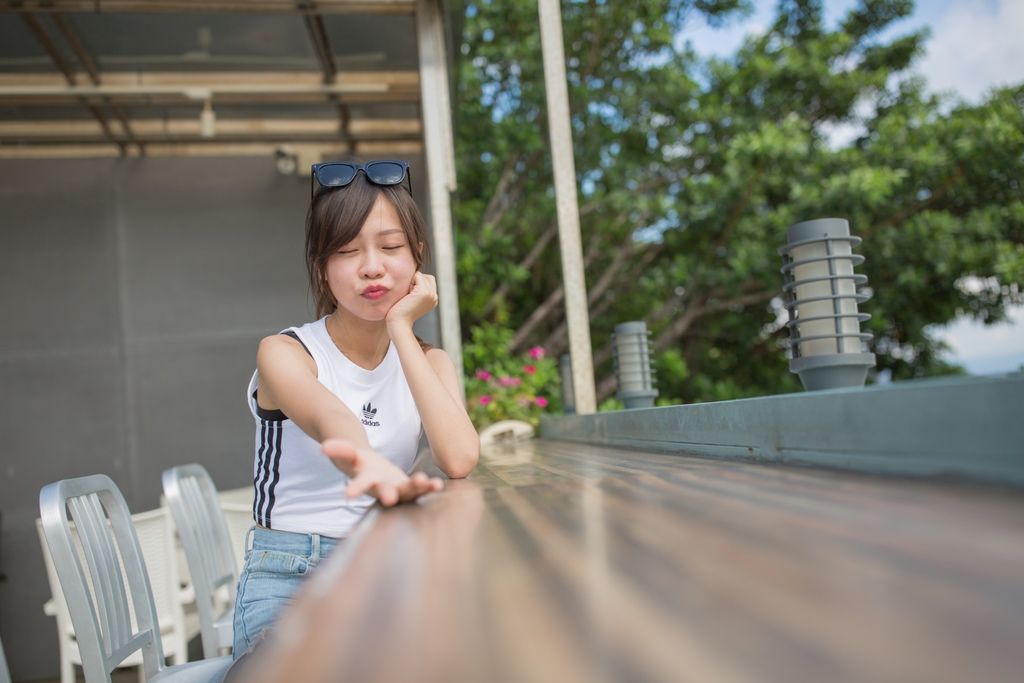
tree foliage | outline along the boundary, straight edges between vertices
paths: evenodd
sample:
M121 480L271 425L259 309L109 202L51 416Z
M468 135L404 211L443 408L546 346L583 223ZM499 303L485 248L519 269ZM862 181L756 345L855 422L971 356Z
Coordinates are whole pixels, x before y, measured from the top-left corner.
M1003 319L1007 304L1020 301L1024 272L1024 197L1019 176L1024 160L1024 86L996 90L978 106L930 95L911 70L928 36L916 32L883 41L878 34L912 10L911 0L864 0L833 27L825 26L821 1L781 0L773 24L726 59L702 59L680 38L695 21L729 22L745 10L739 0L654 0L638 4L592 0L562 4L585 262L599 399L614 391L608 338L616 322L644 319L652 331L662 396L677 401L715 400L796 390L799 381L787 371L780 317L781 262L777 252L789 224L818 217L844 216L864 242L859 249L875 296L861 308L869 313L879 368L901 378L958 371L943 361L932 327L964 313L989 323ZM510 329L512 342L499 355L541 346L553 357L567 350L536 0L455 3L464 23L455 90L456 152L460 186L455 207L462 326L467 336L484 323ZM839 147L833 142L844 129L857 131L855 138Z

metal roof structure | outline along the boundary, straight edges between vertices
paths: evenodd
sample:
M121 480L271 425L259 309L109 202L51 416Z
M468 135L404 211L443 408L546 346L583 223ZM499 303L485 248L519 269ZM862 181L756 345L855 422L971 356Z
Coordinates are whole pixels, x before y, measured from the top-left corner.
M132 155L260 155L284 151L307 160L329 155L392 156L421 154L422 146L420 55L418 49L416 2L387 0L211 1L180 0L88 1L40 1L7 2L0 17L0 158Z
M115 0L10 0L0 5L0 159L163 156L277 156L279 171L308 174L311 164L329 158L424 158L427 169L427 192L436 268L442 298L439 309L442 343L461 374L461 348L449 195L456 187L448 73L447 24L442 0Z

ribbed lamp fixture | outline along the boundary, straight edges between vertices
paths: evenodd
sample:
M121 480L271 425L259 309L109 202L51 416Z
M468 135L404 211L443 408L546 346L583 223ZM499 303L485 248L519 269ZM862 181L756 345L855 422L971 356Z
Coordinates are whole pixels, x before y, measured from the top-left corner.
M873 335L860 332L860 323L869 319L870 315L858 312L858 305L870 297L857 289L868 281L866 276L854 273L854 266L864 263L864 256L852 254L852 247L862 242L859 237L851 236L848 221L840 218L824 218L797 223L790 227L787 234L788 243L778 250L785 262L781 270L784 276L784 303L789 313L788 327L792 352L790 370L799 375L806 390L814 390L864 385L869 368L875 365L875 354L864 351L863 346Z
M654 388L655 378L651 367L648 346L648 333L644 321L630 321L616 325L613 336L614 367L618 385L617 395L627 409L636 408L652 407L659 392Z

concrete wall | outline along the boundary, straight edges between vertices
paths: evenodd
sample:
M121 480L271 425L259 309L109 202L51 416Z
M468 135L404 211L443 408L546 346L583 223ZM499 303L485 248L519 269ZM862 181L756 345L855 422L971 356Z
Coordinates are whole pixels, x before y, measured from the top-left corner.
M279 175L272 158L207 159L147 159L0 161L0 435L0 633L15 681L58 676L55 621L41 612L49 593L35 528L39 488L54 480L94 473L108 473L123 491L133 512L157 507L162 469L191 461L205 465L220 489L251 484L253 425L243 397L260 337L312 318L303 262L303 223L309 195L309 179ZM418 332L436 343L434 327L429 324Z

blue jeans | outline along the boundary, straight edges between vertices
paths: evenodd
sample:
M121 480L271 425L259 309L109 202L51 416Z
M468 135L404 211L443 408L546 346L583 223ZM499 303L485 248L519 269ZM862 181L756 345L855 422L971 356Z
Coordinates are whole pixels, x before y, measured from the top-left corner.
M244 567L239 578L233 622L233 655L236 660L250 650L260 639L263 632L275 622L282 608L288 604L304 579L336 546L340 540L316 534L305 534L266 529L258 526L250 529L247 539Z

